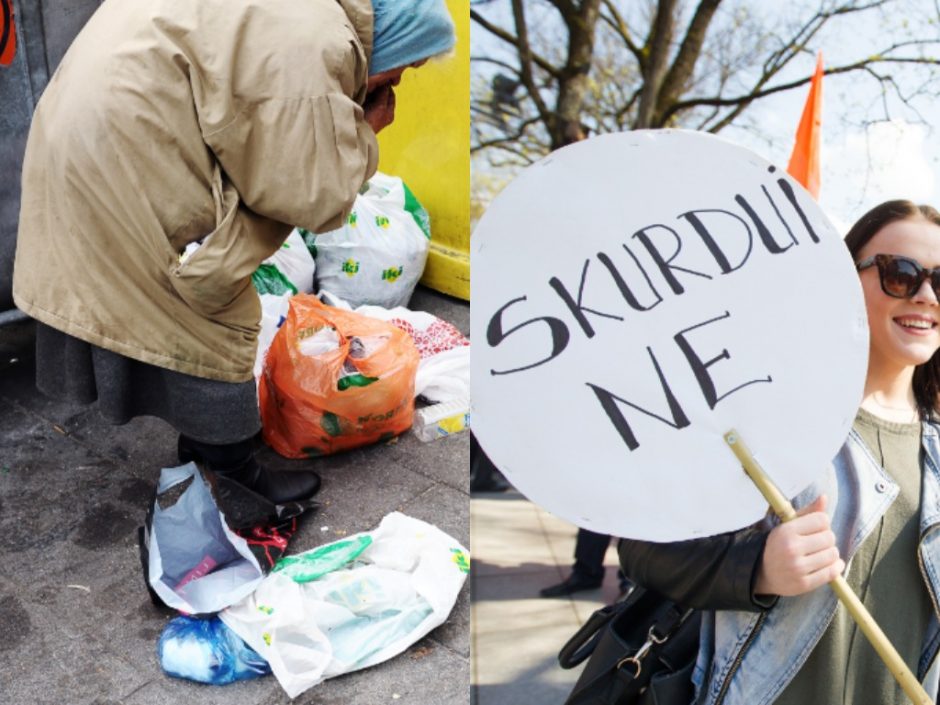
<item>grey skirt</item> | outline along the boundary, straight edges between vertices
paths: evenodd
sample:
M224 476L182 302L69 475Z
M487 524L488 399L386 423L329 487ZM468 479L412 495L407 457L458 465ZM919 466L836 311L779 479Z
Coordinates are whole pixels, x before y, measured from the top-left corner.
M86 405L97 401L101 414L112 424L121 425L138 416L155 416L167 422L179 432L197 441L212 444L228 444L252 437L260 430L255 381L234 383L205 379L143 363L83 341L37 321L36 330L36 381L38 389L51 398Z

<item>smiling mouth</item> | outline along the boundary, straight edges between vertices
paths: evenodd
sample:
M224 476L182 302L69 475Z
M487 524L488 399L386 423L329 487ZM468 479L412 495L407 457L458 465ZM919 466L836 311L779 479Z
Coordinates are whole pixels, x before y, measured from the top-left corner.
M911 318L902 317L893 319L898 325L907 330L916 331L924 331L934 329L937 327L936 321L920 318Z

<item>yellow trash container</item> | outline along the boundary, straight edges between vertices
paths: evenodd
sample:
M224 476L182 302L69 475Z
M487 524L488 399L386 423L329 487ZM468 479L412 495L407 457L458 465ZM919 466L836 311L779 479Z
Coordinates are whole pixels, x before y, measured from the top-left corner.
M469 41L469 0L447 0L447 5L456 26L457 43L453 55L430 62L419 70L406 71L396 91L397 101L395 122L379 134L380 154L379 170L401 177L428 211L431 219L432 240L426 267L421 283L444 293L468 300L470 295L469 222Z

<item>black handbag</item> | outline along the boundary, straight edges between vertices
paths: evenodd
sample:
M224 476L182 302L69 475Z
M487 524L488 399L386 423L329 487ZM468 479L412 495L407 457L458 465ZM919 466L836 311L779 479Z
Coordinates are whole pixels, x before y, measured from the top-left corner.
M701 615L699 611L683 608L654 592L636 587L626 599L596 611L559 652L559 662L562 668L573 668L591 656L564 705L689 705L695 696L691 677L698 650Z

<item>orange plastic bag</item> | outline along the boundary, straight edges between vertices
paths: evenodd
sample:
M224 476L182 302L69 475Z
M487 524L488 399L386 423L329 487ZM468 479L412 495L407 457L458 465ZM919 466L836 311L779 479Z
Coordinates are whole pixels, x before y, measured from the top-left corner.
M414 382L420 355L407 333L383 321L324 305L312 294L291 297L289 313L268 351L259 384L259 396L264 440L282 456L300 458L338 452L393 437L411 428L414 408Z

